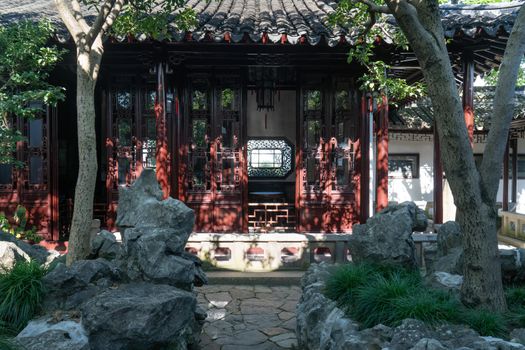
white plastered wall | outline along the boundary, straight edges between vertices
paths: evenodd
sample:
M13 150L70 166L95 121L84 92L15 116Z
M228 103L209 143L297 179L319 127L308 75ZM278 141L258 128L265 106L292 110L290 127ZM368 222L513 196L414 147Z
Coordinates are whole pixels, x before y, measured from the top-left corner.
M389 178L389 201L401 202L406 201L414 201L423 209L428 207L432 208L433 198L433 142L428 140L420 141L397 140L393 137L389 143L389 154L419 154L419 178L415 179L397 179ZM453 199L447 184L445 182L444 187L444 220L454 220L454 212ZM517 211L525 214L525 179L518 179L517 188ZM474 154L480 154L483 152L485 145L484 143L474 143ZM521 139L518 142L518 154L525 154L525 140ZM502 180L500 183L497 198L498 203L502 201ZM511 181L509 181L509 200L511 197Z

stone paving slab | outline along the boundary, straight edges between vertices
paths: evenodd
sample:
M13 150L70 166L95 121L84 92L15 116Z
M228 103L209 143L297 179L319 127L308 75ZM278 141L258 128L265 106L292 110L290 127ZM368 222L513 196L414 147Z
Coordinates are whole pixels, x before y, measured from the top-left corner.
M297 349L297 341L295 333L295 307L300 296L300 286L278 286L218 284L197 288L199 305L207 311L208 315L203 328L200 345L201 349L212 350L270 350Z

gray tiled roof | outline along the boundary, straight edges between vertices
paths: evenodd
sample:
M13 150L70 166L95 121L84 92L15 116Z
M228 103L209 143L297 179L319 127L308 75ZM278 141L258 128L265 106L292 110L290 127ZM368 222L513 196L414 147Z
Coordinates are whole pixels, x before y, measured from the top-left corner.
M302 36L313 46L325 39L331 47L340 42L342 37L348 42L353 43L355 33L349 33L339 28L331 28L328 24L328 15L334 11L337 1L331 0L186 0L186 6L194 9L198 14L199 25L191 34L191 39L195 41L211 40L221 42L227 37L233 42L245 40L247 35L252 42L259 42L264 39L276 43L281 42L285 33L287 42L294 44L301 41ZM512 26L521 2L515 2L479 6L447 5L443 6L443 22L447 36L451 36L461 30L468 36L478 36L481 28L487 34L492 36L502 29L508 32ZM25 18L35 19L46 18L60 25L60 20L54 8L53 0L0 0L0 23L6 23ZM173 40L178 41L189 39L187 35L173 29ZM60 26L63 38L66 32Z

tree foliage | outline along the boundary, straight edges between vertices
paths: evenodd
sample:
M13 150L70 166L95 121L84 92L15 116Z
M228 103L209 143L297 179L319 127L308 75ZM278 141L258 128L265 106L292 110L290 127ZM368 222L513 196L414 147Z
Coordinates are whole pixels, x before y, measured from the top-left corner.
M368 55L360 52L371 52L366 46L377 33L373 32L381 29L381 36L390 34L384 26L386 14L391 15L406 38L419 63L434 110L434 120L441 151L441 158L457 209L456 218L463 231L462 240L465 264L463 269L464 281L461 290L462 302L466 305L484 308L494 311L504 311L506 307L501 278L501 268L498 256L496 197L501 174L501 164L508 138L513 111L513 102L520 63L525 51L525 4L517 4L520 8L509 36L498 74L488 138L481 165L477 168L474 159L469 131L465 122L465 111L461 101L449 54L438 0L340 0L340 7L335 15L336 22L349 28L357 28L361 32L364 48L351 51L350 56L365 63ZM356 23L354 18L359 18L361 23ZM369 68L369 75L375 71Z
M335 26L351 28L359 33L359 39L356 45L349 50L348 63L355 61L366 68L366 72L358 79L361 90L367 92L376 91L390 95L390 103L395 104L399 101L421 97L425 94L424 84L417 82L409 85L405 80L388 76L391 65L376 56L375 52L376 44L383 39L391 39L399 49L408 50L408 43L404 35L399 29L392 26L386 22L386 17L375 13L370 13L366 4L350 0L341 0L335 12L330 15L330 23Z
M35 118L42 110L42 105L54 105L60 100L64 98L63 88L52 85L48 82L49 74L59 60L63 52L55 46L48 44L53 32L53 26L48 22L44 21L37 23L24 21L4 27L0 26L0 87L0 164L11 163L15 162L13 154L16 148L16 142L24 140L20 132L13 126L14 117Z
M109 35L135 37L145 36L150 39L162 40L168 37L169 31L172 26L180 30L189 30L195 23L194 11L184 8L185 0L55 0L55 4L62 20L71 35L76 47L77 75L77 123L78 149L80 162L75 194L75 203L69 239L69 251L66 264L71 265L74 261L85 258L89 254L91 221L93 216L93 205L98 165L96 148L95 117L95 88L99 75L104 48L104 42Z

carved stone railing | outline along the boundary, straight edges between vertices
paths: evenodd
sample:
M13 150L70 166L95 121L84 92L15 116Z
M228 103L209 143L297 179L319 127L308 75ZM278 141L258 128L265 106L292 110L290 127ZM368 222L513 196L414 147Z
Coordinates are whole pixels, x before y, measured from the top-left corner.
M525 214L521 214L513 212L501 211L500 213L502 220L502 225L500 231L500 236L516 239L521 241L525 241Z

